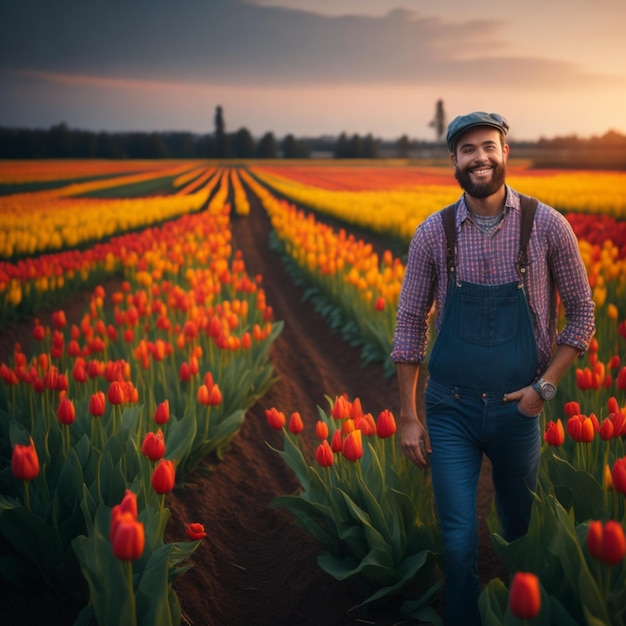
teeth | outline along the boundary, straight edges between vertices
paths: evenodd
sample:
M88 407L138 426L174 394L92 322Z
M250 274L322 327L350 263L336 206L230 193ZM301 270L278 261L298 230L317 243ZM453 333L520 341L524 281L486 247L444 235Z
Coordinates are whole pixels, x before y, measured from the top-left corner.
M473 169L473 173L479 174L483 174L487 173L490 169L491 168L484 168L486 169L474 170Z

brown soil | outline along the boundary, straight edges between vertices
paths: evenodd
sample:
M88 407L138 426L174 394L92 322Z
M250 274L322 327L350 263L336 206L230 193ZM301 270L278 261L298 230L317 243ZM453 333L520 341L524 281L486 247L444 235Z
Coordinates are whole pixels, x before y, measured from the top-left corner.
M352 581L338 582L318 567L315 559L322 549L308 533L294 525L290 512L269 506L275 496L294 492L299 485L278 454L267 446L282 447L281 434L269 428L263 411L274 406L288 414L298 409L305 420L316 420L317 406L328 407L325 397L346 393L352 398L359 397L365 410L375 415L384 408L397 412L398 398L395 379L385 379L381 365L360 366L359 349L347 345L302 299L302 293L285 273L280 257L268 248L269 223L259 204L252 203L251 216L233 221L235 246L243 251L248 273L262 275L268 303L273 306L276 318L286 323L270 354L278 380L262 400L252 407L226 458L218 462L209 461L186 484L169 495L167 503L172 513L168 526L168 540L184 540L182 529L189 522L201 522L209 534L192 557L193 567L176 580L175 589L183 612L183 625L195 626L286 625L339 626L373 624L385 626L416 623L402 617L394 606L364 612L352 609L363 599ZM0 592L0 624L68 626L73 623L77 610L70 607L56 607L6 594ZM496 576L505 577L505 570L491 548L485 518L493 496L487 460L479 487L480 545L480 574L484 582ZM31 321L3 332L0 338L0 362L6 362L15 339L30 344ZM69 318L71 310L82 311L84 302L79 296L65 307Z

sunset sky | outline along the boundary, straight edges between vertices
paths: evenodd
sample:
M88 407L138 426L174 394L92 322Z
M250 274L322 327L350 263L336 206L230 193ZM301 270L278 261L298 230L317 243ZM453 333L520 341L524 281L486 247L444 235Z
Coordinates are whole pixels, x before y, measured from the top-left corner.
M228 133L245 126L257 137L270 130L279 138L291 132L299 137L358 133L393 140L403 134L419 139L435 139L430 124L438 98L443 100L447 119L472 110L496 111L509 119L512 139L524 140L575 134L584 138L614 130L626 135L626 0L618 0L348 0L21 0L1 3L0 12L0 126L43 128L65 121L71 128L113 131L138 130L212 132L215 106L222 105Z

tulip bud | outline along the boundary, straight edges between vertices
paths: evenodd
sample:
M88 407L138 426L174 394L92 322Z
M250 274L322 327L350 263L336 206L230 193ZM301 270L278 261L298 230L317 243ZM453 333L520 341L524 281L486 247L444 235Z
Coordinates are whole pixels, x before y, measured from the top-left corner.
M395 434L397 428L395 420L393 414L387 409L386 409L379 413L377 424L377 433L380 438L384 439L389 437Z
M289 421L289 425L288 427L290 432L294 434L298 434L302 432L304 428L303 420L299 412L293 412L290 417Z
M114 530L111 540L114 555L120 560L125 561L131 561L139 559L143 552L145 544L145 532L143 523L136 520L130 512L121 512L117 514Z
M39 461L32 437L31 437L29 446L17 444L13 447L11 463L12 472L15 477L20 480L30 481L37 477L39 473L40 467Z
M156 424L162 425L168 422L170 417L169 406L169 401L166 399L158 405L155 411L154 420Z
M626 457L616 460L611 473L614 489L618 492L626 495Z
M152 461L156 461L160 459L164 456L166 449L163 433L160 427L156 433L150 432L146 433L141 449L141 453Z
M175 487L175 470L174 463L170 460L161 459L153 472L151 481L153 489L159 494L164 494L169 492Z
M532 573L522 572L517 572L514 576L511 585L509 599L509 607L512 614L519 619L526 620L532 620L539 614L541 607L541 597L539 581L536 575Z
M565 440L565 435L563 426L562 422L559 418L556 422L550 420L547 425L546 430L544 434L544 440L548 445L557 447L562 445Z
M113 381L110 386L108 392L108 398L109 402L113 405L119 405L123 403L125 399L124 389L119 381Z
M318 420L316 424L316 435L318 439L323 440L328 438L329 434L329 429L327 424L321 420Z
M363 456L362 433L357 429L348 434L344 440L342 453L349 461L353 462L359 459Z
M320 443L316 449L315 458L318 464L322 467L331 467L334 461L333 453L326 439Z
M60 423L67 425L71 425L75 421L76 417L75 409L74 405L72 401L66 398L61 400L56 412L57 417Z
M269 426L274 429L279 430L283 428L286 424L286 417L283 412L277 410L277 409L273 407L270 409L265 410L265 413Z

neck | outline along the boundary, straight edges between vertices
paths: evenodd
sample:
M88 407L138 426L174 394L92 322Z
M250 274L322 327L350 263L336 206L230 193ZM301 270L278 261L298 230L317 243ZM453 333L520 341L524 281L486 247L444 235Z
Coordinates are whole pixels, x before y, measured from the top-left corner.
M472 213L485 216L496 215L503 212L506 195L505 187L503 186L495 193L489 196L482 198L476 198L469 195L466 191L465 196L466 205Z

